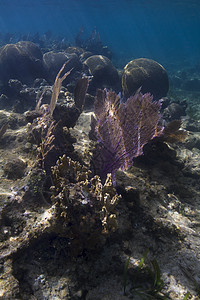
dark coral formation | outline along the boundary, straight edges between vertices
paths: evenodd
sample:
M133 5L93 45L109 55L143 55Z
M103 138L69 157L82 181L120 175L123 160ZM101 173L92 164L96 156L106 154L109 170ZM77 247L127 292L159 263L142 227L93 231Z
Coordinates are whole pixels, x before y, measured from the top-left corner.
M168 77L166 70L160 64L153 60L145 58L141 58L130 61L124 68L122 79L122 86L123 92L126 98L130 97L132 95L141 87L141 91L144 93L150 92L154 97L154 99L158 100L162 97L166 96L169 88L169 84Z
M26 41L21 41L15 44L8 44L4 46L0 49L0 79L2 82L6 82L10 79L17 79L25 83L29 83L38 77L44 76L44 72L42 62L42 53L38 46L32 42Z
M126 103L122 103L119 96L115 92L98 90L95 105L95 116L97 117L92 119L90 136L93 138L97 138L98 142L94 150L93 163L96 174L100 174L103 179L107 173L111 173L114 175L115 171L119 168L126 170L129 168L132 163L133 158L142 154L143 146L150 140L162 134L164 128L159 124L160 118L159 110L161 106L160 102L153 101L153 97L149 94L143 94L140 92L128 99Z
M73 144L75 140L70 134L68 130L63 128L66 116L70 115L68 122L73 122L72 124L68 123L69 127L75 124L74 118L76 121L80 113L76 108L73 102L73 107L68 106L66 103L62 106L58 105L58 108L55 109L55 118L47 114L42 114L40 111L40 116L36 116L29 127L29 142L30 142L36 145L37 155L37 163L42 167L49 173L51 166L54 165L60 155L63 155L63 153L71 154L72 156L74 149ZM63 122L57 122L57 118L59 109L62 109L62 112Z
M62 66L67 60L68 62L68 63L66 67L66 71L73 69L73 73L76 71L81 71L82 69L82 65L80 61L78 56L74 53L69 54L63 51L62 52L58 52L50 51L51 52L46 52L43 56L43 62L45 70L45 74L46 78L51 83L53 83L57 74ZM65 82L65 84L70 82L70 79L72 80L72 76L70 77Z
M76 123L78 118L84 107L85 102L85 98L89 82L88 78L85 77L78 80L75 86L74 93L74 97L67 96L63 99L58 102L53 113L53 116L56 121L62 123L62 126L65 126L69 128L74 127Z
M93 55L88 58L84 61L84 65L89 69L91 75L93 76L91 81L91 85L96 91L96 88L100 88L109 87L118 88L119 84L119 76L117 70L112 63L108 58L102 55Z
M53 180L54 184L51 188L53 195L51 198L53 203L55 203L55 207L60 215L60 219L62 223L62 230L59 230L59 234L64 235L68 237L72 246L74 253L83 251L83 249L94 249L101 246L105 241L105 235L109 234L116 229L117 225L116 220L115 207L119 200L120 196L118 196L112 184L112 180L110 175L107 176L107 179L104 185L101 182L99 176L95 176L89 180L90 171L85 167L65 156L63 156L52 169Z

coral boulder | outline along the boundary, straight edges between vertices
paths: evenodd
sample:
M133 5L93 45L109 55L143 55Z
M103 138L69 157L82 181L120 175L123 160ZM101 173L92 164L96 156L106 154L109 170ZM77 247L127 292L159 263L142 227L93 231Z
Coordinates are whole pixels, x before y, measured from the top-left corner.
M111 61L106 57L102 55L93 55L88 58L84 61L84 65L86 69L89 69L90 74L93 76L91 81L90 86L93 87L96 92L96 87L111 87L113 88L118 86L119 82L119 76L117 70L113 65Z
M4 84L10 79L17 79L24 83L29 83L38 77L43 77L44 73L42 63L42 54L38 46L32 42L26 41L21 41L15 44L8 44L4 46L0 49L0 79Z
M169 84L168 77L167 73L163 66L153 60L145 58L141 58L130 61L125 67L122 76L122 85L124 96L127 98L134 94L141 86L142 93L150 92L154 97L154 99L158 100L162 97L166 96L169 88Z
M45 70L46 74L46 78L47 78L49 82L53 83L57 74L64 63L68 61L68 62L65 68L65 71L69 71L69 70L73 69L73 71L81 70L82 66L82 65L77 55L78 54L73 53L69 54L63 51L64 52L59 52L49 51L51 52L46 52L43 56L43 63ZM70 77L68 77L65 81L65 82L69 82Z

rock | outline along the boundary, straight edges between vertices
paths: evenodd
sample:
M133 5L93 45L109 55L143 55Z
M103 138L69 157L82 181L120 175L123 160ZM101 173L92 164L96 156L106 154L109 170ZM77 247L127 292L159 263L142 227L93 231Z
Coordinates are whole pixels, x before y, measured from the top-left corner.
M144 58L140 58L131 61L125 66L122 77L122 87L124 95L127 98L134 94L141 86L142 93L150 92L154 97L157 100L161 98L166 96L169 89L169 85L168 76L166 70L160 64L153 60Z
M36 78L33 84L33 87L36 88L48 86L48 82L44 79L42 78Z
M200 150L200 136L199 132L193 132L195 133L190 132L190 135L188 137L186 142L185 143L186 148L190 150L194 149L195 148Z
M90 84L90 87L93 87L96 91L96 88L112 87L115 88L119 83L119 76L117 70L113 65L111 61L106 57L102 55L93 55L86 59L83 64L88 68L90 72L93 77Z
M0 112L0 128L2 128L4 124L8 123L9 118L7 114L2 110Z
M200 132L200 121L198 119L196 120L189 118L185 117L183 121L184 127L186 130L194 132Z
M52 92L52 87L48 85L48 84L45 79L40 78L36 78L33 83L31 88L28 86L24 84L24 85L18 80L11 79L8 81L8 85L5 94L1 94L0 99L0 109L8 109L13 111L14 112L23 113L28 110L32 110L35 109L37 103L40 97L42 97L42 104L45 103L49 103L51 98Z
M5 83L10 79L17 79L24 83L31 83L35 78L39 77L43 77L44 73L42 63L42 54L38 46L31 42L27 41L22 41L15 44L8 44L4 46L0 49L0 80Z
M10 79L8 82L9 90L12 94L17 95L18 95L23 88L23 86L21 82L19 80L15 79Z
M1 94L0 97L0 109L5 109L5 108L9 101L8 97L4 94Z
M23 98L26 98L28 102L28 98L29 99L34 103L36 99L37 91L35 88L25 86L20 92L20 96Z
M85 100L85 104L84 108L87 109L93 109L94 104L95 100L95 97L89 94L86 94Z
M19 115L12 112L9 113L9 115L2 110L0 112L0 128L5 124L9 124L9 129L17 129L21 126L23 126L28 122L24 119L26 118L22 115ZM15 134L15 138L17 135L18 134Z
M3 167L4 175L9 179L16 179L21 178L25 175L24 174L26 167L26 163L21 159L17 158L12 160L11 160L6 163Z
M168 107L164 109L163 114L163 118L166 119L171 120L169 121L176 120L180 119L180 117L186 115L185 108L184 106L177 103L171 103Z
M65 126L69 128L72 127L74 127L80 114L80 110L76 107L74 102L73 99L67 98L69 99L63 99L59 100L57 104L53 113L53 116L56 121L57 122L61 122L62 126Z

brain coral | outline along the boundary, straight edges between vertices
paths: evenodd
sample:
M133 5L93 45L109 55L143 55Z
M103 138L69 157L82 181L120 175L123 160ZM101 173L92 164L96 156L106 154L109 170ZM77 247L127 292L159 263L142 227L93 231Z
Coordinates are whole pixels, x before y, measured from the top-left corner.
M123 92L126 98L130 97L132 95L141 87L142 94L149 92L155 97L153 98L157 100L162 97L166 96L169 88L169 84L168 77L166 70L160 64L153 60L145 58L140 58L131 61L125 66L122 77L122 84Z

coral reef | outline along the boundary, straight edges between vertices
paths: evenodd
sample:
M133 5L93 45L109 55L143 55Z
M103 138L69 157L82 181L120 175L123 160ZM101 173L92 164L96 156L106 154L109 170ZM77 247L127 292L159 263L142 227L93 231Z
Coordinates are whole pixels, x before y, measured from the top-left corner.
M88 67L83 62L95 54L104 54L105 48L99 38L98 32L94 31L87 41L82 40L81 31L75 42L84 48L69 46L64 39L56 39L49 31L42 36L38 34L24 36L40 46L40 54L33 45L33 64L39 64L46 57L47 65L43 66L49 74L42 75L38 73L26 85L14 77L1 85L0 114L0 299L10 300L15 299L66 299L70 300L85 299L135 299L134 283L146 291L153 284L153 289L162 292L150 295L155 298L166 295L167 299L199 299L198 285L200 276L199 251L200 161L200 126L199 117L200 105L198 89L199 80L198 69L173 73L171 79L180 81L178 87L189 90L170 91L169 97L154 102L149 94L144 95L139 92L125 103L112 91L98 91L95 106L96 120L93 119L90 136L94 141L89 140L90 118L93 113L94 91L93 78L101 75L102 80L96 81L96 86L114 86L115 82L108 82L108 69L96 60L97 65L92 76L82 78L84 71L88 72ZM162 67L153 60L149 71L145 59L145 66L138 69L150 77L146 80L154 78L151 72L163 71ZM16 35L1 35L1 42L14 43L21 38ZM63 63L70 57L72 58L59 74L56 80L53 95L51 84ZM155 95L159 88L159 83L162 88L161 75L156 82L156 88L150 80L147 91L154 87ZM141 258L148 248L149 254L140 273ZM85 94L90 80L92 94ZM93 145L93 175L90 163ZM122 281L126 264L126 284ZM150 269L151 261L156 262L156 268ZM148 268L154 277L146 276ZM162 103L161 111L163 122L160 117L159 110ZM26 45L20 43L28 54ZM189 134L179 127L190 130ZM65 74L73 68L70 75ZM113 175L107 174L109 170Z
M161 135L163 131L163 127L159 123L161 118L159 111L161 106L160 102L154 101L153 103L153 97L149 94L143 94L139 92L134 96L130 97L125 103L122 103L120 97L115 92L98 90L95 105L95 113L96 119L92 117L90 137L94 139L96 138L98 142L95 147L92 162L95 172L95 174L99 174L104 179L107 173L112 173L113 176L118 168L125 170L129 168L132 163L133 158L142 154L143 146L150 140Z

